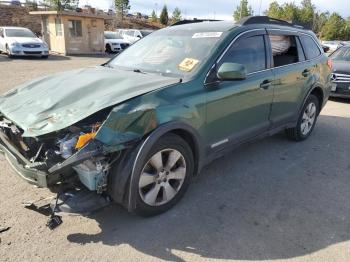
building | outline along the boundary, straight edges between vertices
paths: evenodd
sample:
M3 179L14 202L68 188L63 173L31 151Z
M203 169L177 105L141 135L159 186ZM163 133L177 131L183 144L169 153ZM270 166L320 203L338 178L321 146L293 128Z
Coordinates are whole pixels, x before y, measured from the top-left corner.
M51 51L65 55L80 54L99 54L104 53L105 49L104 42L104 32L105 20L113 20L113 17L105 14L97 14L68 11L32 11L30 15L36 15L41 17L42 31L43 38L48 44Z

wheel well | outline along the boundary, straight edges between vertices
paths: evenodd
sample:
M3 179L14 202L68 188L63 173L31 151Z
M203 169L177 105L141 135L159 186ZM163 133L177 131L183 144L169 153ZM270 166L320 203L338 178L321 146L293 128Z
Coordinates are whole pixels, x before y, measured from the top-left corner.
M175 129L168 132L171 133L175 134L179 136L186 141L189 145L192 151L195 162L195 170L194 174L197 174L198 170L199 158L199 146L193 135L189 132L183 129Z
M317 87L316 88L312 90L311 94L316 96L318 98L319 102L320 109L322 108L324 96L323 97L323 92L321 88Z

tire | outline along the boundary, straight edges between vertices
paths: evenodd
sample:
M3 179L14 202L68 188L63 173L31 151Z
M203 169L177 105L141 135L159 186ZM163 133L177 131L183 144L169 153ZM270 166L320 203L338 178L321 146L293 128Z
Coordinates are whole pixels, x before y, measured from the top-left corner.
M314 95L311 94L307 99L300 113L296 127L292 128L286 130L286 134L289 139L296 141L302 141L307 139L311 134L314 128L317 121L318 116L320 112L320 107L318 98Z
M49 56L47 55L45 55L40 57L43 59L48 59Z
M13 56L10 52L10 51L7 45L6 46L6 53L8 57L9 58L13 58Z
M138 163L143 167L141 173L137 174L134 180L137 184L132 187L139 189L134 191L136 202L136 206L133 212L142 216L152 216L157 215L166 211L173 207L184 195L189 185L194 172L194 159L192 151L189 145L180 137L174 134L169 134L160 138L146 155L144 163Z
M108 43L106 46L106 52L108 53L112 53L112 50L110 45Z

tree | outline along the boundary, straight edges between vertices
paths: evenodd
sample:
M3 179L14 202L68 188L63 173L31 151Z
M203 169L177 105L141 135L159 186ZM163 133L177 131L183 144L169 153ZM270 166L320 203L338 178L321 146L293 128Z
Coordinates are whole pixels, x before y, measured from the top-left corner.
M165 4L160 15L160 23L164 25L167 25L169 21L169 19L168 10L166 5Z
M278 19L282 19L281 18L283 14L283 8L279 5L277 1L274 1L273 3L272 1L268 9L264 12L265 14L266 15L272 18Z
M129 0L115 0L115 6L118 17L119 15L123 21L124 16L127 14L130 9L130 7Z
M315 15L315 6L313 5L311 0L303 0L301 3L301 7L299 11L299 22L302 24L306 25L310 28L314 27L313 26Z
M175 23L181 20L182 18L182 14L181 10L177 7L176 7L173 12L172 15L172 22Z
M50 8L50 9L58 11L67 10L73 10L77 8L78 6L79 0L44 0L44 4L48 5Z
M337 13L332 13L328 20L323 27L321 31L321 38L325 40L344 40L346 37L346 21Z
M154 22L154 23L158 21L158 18L156 13L154 9L151 14L151 21Z
M240 5L236 7L236 11L235 9L233 16L236 22L243 18L248 16L252 16L253 15L253 11L251 6L248 7L248 0L241 0Z

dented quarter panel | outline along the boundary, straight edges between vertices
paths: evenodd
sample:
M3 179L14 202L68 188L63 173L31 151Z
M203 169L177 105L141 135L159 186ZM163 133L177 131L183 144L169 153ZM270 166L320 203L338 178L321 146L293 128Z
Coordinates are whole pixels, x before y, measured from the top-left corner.
M22 85L0 97L0 110L2 114L13 121L24 130L23 137L31 137L38 136L60 130L69 126L103 109L120 103L135 97L179 82L179 79L166 77L154 74L142 74L99 66L71 71L41 78Z

